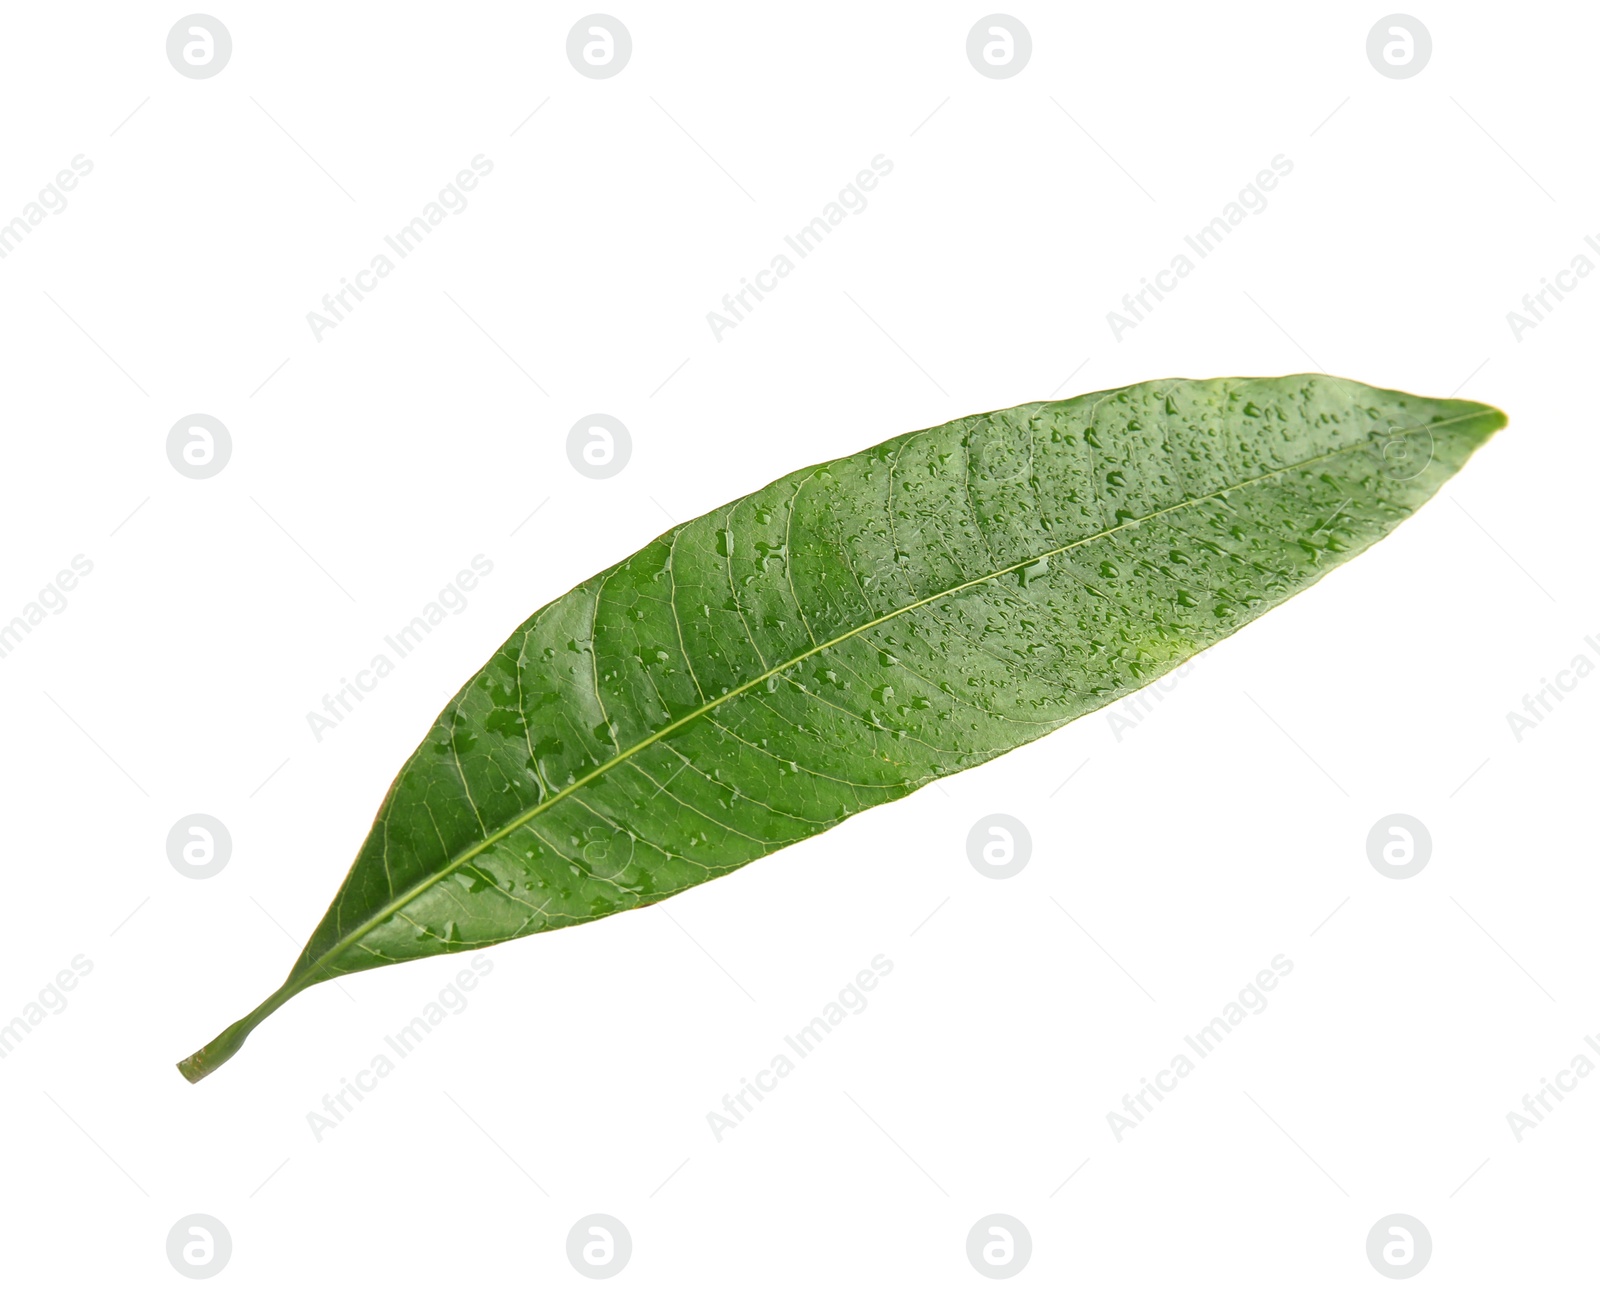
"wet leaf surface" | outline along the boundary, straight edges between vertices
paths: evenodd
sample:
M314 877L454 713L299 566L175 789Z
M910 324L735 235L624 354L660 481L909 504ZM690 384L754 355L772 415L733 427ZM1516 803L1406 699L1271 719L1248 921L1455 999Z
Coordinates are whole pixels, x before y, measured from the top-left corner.
M1271 379L1167 380L968 417L797 472L673 530L534 613L450 702L396 778L338 895L279 992L178 1067L193 1082L223 1063L261 1020L303 989L337 976L424 956L474 949L654 903L1037 738L1156 679L1380 540L1433 494L1506 419L1491 406L1384 391L1341 379L1302 375Z

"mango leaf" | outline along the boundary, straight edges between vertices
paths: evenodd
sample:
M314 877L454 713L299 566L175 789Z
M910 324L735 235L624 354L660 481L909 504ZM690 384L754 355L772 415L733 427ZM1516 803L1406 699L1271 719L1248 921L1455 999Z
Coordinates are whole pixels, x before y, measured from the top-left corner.
M1165 380L968 417L797 472L673 530L534 613L450 702L394 781L338 894L281 988L178 1067L193 1082L225 1062L264 1018L309 986L360 970L495 944L652 904L1038 738L1141 687L1313 583L1405 521L1507 419L1498 409L1468 401L1422 398L1316 374L1267 379Z

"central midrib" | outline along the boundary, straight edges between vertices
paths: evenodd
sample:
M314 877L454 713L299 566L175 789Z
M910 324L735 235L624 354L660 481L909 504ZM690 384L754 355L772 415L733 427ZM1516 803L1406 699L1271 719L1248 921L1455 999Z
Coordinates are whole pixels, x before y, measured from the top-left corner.
M915 601L859 625L805 651L709 701L599 765L488 836L392 902L350 934L343 936L309 967L298 986L308 987L311 976L442 880L553 805L660 740L738 696L826 650L904 614L1118 532L1215 499L1285 473L1300 470L1342 454L1371 449L1369 441L1362 441L1300 461L1118 524ZM1430 431L1484 415L1487 409L1425 425L1422 429Z

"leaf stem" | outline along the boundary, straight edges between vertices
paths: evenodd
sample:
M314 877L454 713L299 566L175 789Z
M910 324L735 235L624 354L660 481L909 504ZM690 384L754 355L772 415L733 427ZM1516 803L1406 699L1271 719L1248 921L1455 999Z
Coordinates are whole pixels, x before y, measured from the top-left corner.
M304 988L305 984L287 983L247 1015L227 1027L212 1040L187 1058L177 1063L177 1069L189 1083L196 1083L226 1063L242 1046L254 1028Z

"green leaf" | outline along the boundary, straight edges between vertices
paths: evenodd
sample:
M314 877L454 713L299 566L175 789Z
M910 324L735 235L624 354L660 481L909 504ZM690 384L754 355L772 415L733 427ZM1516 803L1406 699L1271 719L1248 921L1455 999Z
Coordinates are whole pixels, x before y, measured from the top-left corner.
M1377 542L1429 498L1506 419L1489 405L1412 396L1315 374L1269 379L1166 380L968 417L795 473L668 533L534 613L451 701L396 778L342 887L281 989L178 1067L193 1082L229 1059L260 1021L306 987L351 972L539 933L654 903L1039 737L1152 681Z

